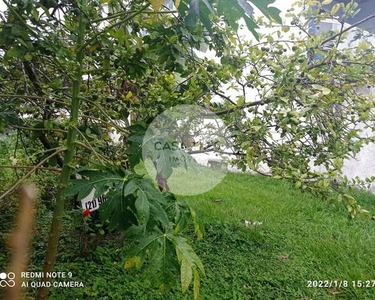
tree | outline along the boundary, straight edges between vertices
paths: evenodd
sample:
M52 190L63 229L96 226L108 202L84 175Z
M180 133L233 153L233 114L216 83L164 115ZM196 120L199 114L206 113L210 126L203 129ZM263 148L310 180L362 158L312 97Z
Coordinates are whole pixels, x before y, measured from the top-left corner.
M133 256L127 260L125 268L141 266L148 255L151 259L149 264L160 273L158 284L161 289L166 289L180 267L182 289L186 290L193 279L195 299L199 298L199 278L204 272L203 265L181 233L187 225L187 219L192 218L198 238L202 237L202 227L195 213L185 204L166 191L159 191L151 182L135 171L138 161L136 140L142 130L142 123L126 128L117 120L127 120L130 115L134 118L148 122L166 108L179 103L197 103L208 90L202 86L202 80L194 76L198 58L193 51L205 43L223 55L228 43L229 24L236 28L238 19L244 18L250 30L255 34L257 26L252 17L252 7L247 1L232 1L233 12L224 17L225 1L175 1L176 11L162 7L163 1L119 1L115 2L99 1L5 1L8 10L2 15L0 42L3 53L1 67L3 85L1 89L1 127L16 129L33 142L44 148L43 157L32 157L36 164L21 180L45 164L59 165L61 172L43 271L50 272L54 268L66 197L77 195L78 201L96 187L96 195L106 192L109 200L101 206L101 219L109 221L109 230L122 229L140 245L135 248ZM274 1L269 0L266 4L251 0L267 17L279 20L278 9L267 6ZM113 128L124 134L127 140L119 149L112 145L109 135ZM48 288L41 287L36 299L45 299L48 294ZM180 83L176 81L175 74L187 79ZM5 197L18 185L19 181L0 198ZM107 159L110 150L117 155L111 159ZM73 172L85 177L85 179L75 179ZM95 156L93 160L86 159L90 154ZM120 164L121 159L126 159L125 164Z
M367 214L347 192L348 186L365 184L375 179L370 177L364 182L360 180L350 180L341 174L345 159L353 158L360 151L363 145L374 142L374 100L369 90L374 84L374 48L369 34L359 29L355 31L355 36L351 41L348 37L354 26L344 27L345 20L358 12L358 5L352 2L347 5L338 4L328 11L324 11L324 5L319 1L296 2L297 7L303 6L302 13L293 7L288 14L292 27L298 29L298 33L285 25L270 34L263 35L261 44L237 40L238 47L231 47L227 56L221 59L221 65L215 66L217 75L212 78L224 78L221 74L225 74L224 84L238 91L238 96L229 98L220 89L212 91L222 97L227 105L216 113L224 117L233 130L233 138L238 152L237 163L244 168L248 166L259 173L259 165L267 166L272 176L280 178L288 178L294 181L297 188L314 193L326 200L337 200L344 204L353 217L361 212ZM325 19L334 19L342 25L340 30L323 32L319 37L308 31L312 20L317 27ZM251 98L255 94L259 98L255 101ZM356 23L357 26L371 17Z

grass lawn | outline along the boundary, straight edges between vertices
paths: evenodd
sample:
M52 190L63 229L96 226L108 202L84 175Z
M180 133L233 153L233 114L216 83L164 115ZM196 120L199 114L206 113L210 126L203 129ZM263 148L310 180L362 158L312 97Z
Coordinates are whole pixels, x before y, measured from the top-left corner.
M288 182L255 176L236 174L229 174L214 190L202 195L182 198L192 205L205 223L205 237L200 241L192 244L205 265L206 275L201 282L201 299L211 300L234 299L283 299L287 300L296 299L375 299L375 288L352 288L352 280L375 280L375 221L362 217L354 221L349 221L345 209L339 204L328 204L296 190ZM73 272L74 280L82 280L86 287L82 289L52 289L51 299L128 299L141 300L168 299L172 300L193 299L192 291L182 294L178 287L167 294L163 294L153 287L151 282L141 273L125 271L123 267L126 251L116 241L103 242L88 259L77 256L77 243L65 232L59 251L60 255L57 270ZM308 280L348 281L348 288L318 288L308 287ZM361 204L368 210L375 211L375 196L357 192L357 196ZM29 268L33 271L41 267L43 252L34 248L33 265ZM257 221L262 225L246 227L244 223L245 219L252 222ZM48 223L39 235L48 230Z
M355 221L348 221L346 212L341 205L330 205L294 189L288 182L260 177L235 174L229 174L222 184L207 194L187 200L199 213L207 224L207 235L202 244L197 246L207 269L208 279L202 283L202 293L205 299L358 299L375 299L375 288L354 289L350 287L344 289L324 288L307 288L308 280L346 280L350 282L354 280L375 280L375 221L363 218ZM373 211L375 207L375 197L362 193L355 193L363 206ZM244 219L252 221L261 221L262 225L248 228L244 226ZM219 220L222 225L211 225Z

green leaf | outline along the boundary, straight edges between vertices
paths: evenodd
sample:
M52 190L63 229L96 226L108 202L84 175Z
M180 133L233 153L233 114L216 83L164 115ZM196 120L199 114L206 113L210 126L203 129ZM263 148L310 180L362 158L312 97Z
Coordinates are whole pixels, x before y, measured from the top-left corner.
M105 221L109 221L108 229L111 231L118 228L126 230L132 226L132 225L137 224L137 220L135 217L133 212L130 207L133 202L134 201L132 197L122 197L121 193L116 193L116 191L112 191L107 194L107 201L101 204L99 208L100 218L103 222Z
M124 190L124 195L126 196L131 194L138 190L140 190L144 192L149 198L163 202L164 198L160 191L157 189L155 187L150 179L142 178L143 179L138 178L134 178L129 181L126 185L125 189Z
M253 7L246 1L248 0L238 0L238 4L242 7L248 16L251 16L253 13Z
M324 88L324 87L318 84L313 84L311 85L314 89L322 91Z
M344 162L342 158L335 158L333 161L334 164L336 168L340 169L343 168Z
M228 22L233 29L238 30L238 21L242 18L244 19L247 27L253 34L256 39L259 40L259 36L255 29L259 28L252 18L252 12L253 10L250 4L245 0L218 0L217 5L217 11L218 15L224 17ZM230 11L227 7L231 7Z
M182 291L185 292L188 288L192 280L193 273L192 272L192 265L184 258L182 258L181 261L181 281Z
M200 11L199 0L190 0L189 7L189 12L187 16L185 21L188 26L192 26L196 25L197 20L198 20L200 15Z
M141 265L141 260L140 256L132 256L134 257L127 259L129 260L126 260L124 268L127 269L135 267L135 268L140 269Z
M154 284L164 291L168 289L175 280L175 273L172 271L178 271L178 262L175 253L174 247L170 240L168 240L165 233L157 233L149 233L146 237L139 239L139 245L132 252L132 257L140 257L141 265L145 260L147 256L149 258L148 263L149 270L148 271L150 277L154 277ZM130 261L127 266L133 266L132 261Z
M23 55L24 57L26 51L23 47L19 46L14 46L11 48L5 53L4 58L5 60L9 60L13 58L23 58Z
M331 14L334 15L338 12L341 6L340 3L338 3L334 5L331 10Z
M24 56L24 60L27 61L31 61L33 58L32 54L28 53L27 52Z
M204 231L204 227L202 222L201 221L197 216L195 212L191 209L190 209L195 229L195 232L197 236L197 239L200 240L203 238Z
M175 246L177 255L182 258L182 257L187 260L190 265L195 265L202 274L204 274L204 269L203 265L201 261L192 248L187 242L187 240L181 236L170 233L169 232L166 236Z
M323 95L329 95L331 92L331 90L325 87L324 87L322 91Z
M200 277L199 273L196 268L193 268L194 280L194 300L199 300L199 293L200 281Z
M141 225L142 223L147 224L148 221L150 216L150 207L149 202L144 192L140 191L139 190L137 199L135 202L135 206L137 214L138 220L140 221Z
M282 20L280 16L281 11L277 8L272 6L269 6L275 2L275 0L248 0L252 3L268 18L277 22L281 24L282 22Z
M212 28L211 23L210 16L213 12L212 8L211 7L207 0L202 0L199 2L200 12L200 19L202 23L209 32L212 33Z
M186 239L178 235L167 233L166 238L171 241L174 245L177 257L180 263L181 280L182 290L185 291L187 290L191 282L193 273L194 273L194 298L199 300L199 283L200 279L199 275L198 270L204 275L204 269L202 264L199 258L189 244L188 244Z
M93 183L91 181L82 179L72 179L69 186L68 187L64 189L63 194L65 197L71 197L77 195L77 201L81 200L90 194L94 187Z
M245 22L247 26L247 27L254 36L257 39L255 40L259 40L260 39L259 35L255 29L259 28L255 22L254 22L252 18L245 18Z
M141 253L147 250L147 248L149 248L151 244L157 242L157 240L161 238L165 234L161 233L157 233L153 232L155 233L151 233L147 236L146 236L139 240L139 245L132 250L131 252L133 256L139 255Z
M17 113L11 110L6 109L2 111L0 111L0 122L1 120L6 127L7 124L16 125L22 125L22 120L17 114Z
M170 227L170 222L168 216L166 212L158 202L159 201L153 201L149 203L153 218L159 220L166 228L169 227Z
M99 208L100 218L104 221L109 220L109 230L113 230L119 227L125 229L125 230L138 222L134 214L134 203L136 199L134 195L125 195L124 191L129 179L131 173L128 171L109 169L111 170L103 169L105 170L84 170L79 173L89 179L81 179L71 180L71 184L64 190L64 196L72 196L78 193L78 201L85 197L95 188L96 190L94 197L97 197L106 193L107 201L101 204Z
M157 244L159 239L163 237L163 234L151 233L150 234L146 236L139 240L139 245L132 250L130 258L126 260L124 267L126 269L132 268L135 267L139 269L142 265L145 259L145 254L148 249L152 249L152 244Z
M138 189L140 184L138 180L136 179L131 180L128 184L127 182L124 192L124 196L126 196L132 194Z

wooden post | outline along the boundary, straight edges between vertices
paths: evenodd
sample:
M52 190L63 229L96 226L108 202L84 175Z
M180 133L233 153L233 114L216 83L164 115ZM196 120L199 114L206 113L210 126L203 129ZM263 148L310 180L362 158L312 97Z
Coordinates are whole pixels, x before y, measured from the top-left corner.
M34 209L37 198L37 188L33 185L23 185L20 190L21 191L17 221L17 226L10 239L10 243L11 253L12 253L7 275L8 275L9 279L14 276L12 283L14 282L14 286L10 285L6 290L5 299L10 300L19 300L22 298L21 281L21 272L26 271L28 263L28 253L34 217Z

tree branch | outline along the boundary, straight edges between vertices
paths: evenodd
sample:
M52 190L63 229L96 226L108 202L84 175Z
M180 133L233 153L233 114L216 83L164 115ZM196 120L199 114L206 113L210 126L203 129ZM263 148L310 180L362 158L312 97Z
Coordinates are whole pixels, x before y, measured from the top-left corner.
M238 110L242 110L242 109L255 106L259 106L267 104L273 102L270 100L258 100L260 101L256 101L245 104L241 106L235 107L220 111L216 112L212 112L214 113L218 116L227 114L232 113Z
M21 166L13 165L0 165L0 169L29 169L36 168L33 166ZM38 167L37 170L44 170L56 172L60 172L62 170L58 168L46 167Z
M67 133L67 131L66 130L58 129L39 128L27 127L15 125L11 125L11 127L18 129L28 130L33 131L52 131L56 132Z
M375 12L367 17L353 24L345 29L334 35L330 37L323 41L320 45L321 46L331 41L340 36L344 33L350 30L367 21L375 17Z
M66 150L67 149L63 148L56 151L44 159L35 166L25 175L19 180L9 189L3 194L0 196L0 200L1 200L11 193L14 190L27 178L36 170L47 161L51 158Z
M213 93L223 98L231 103L231 104L235 105L237 104L233 101L227 96L217 91L213 90Z

